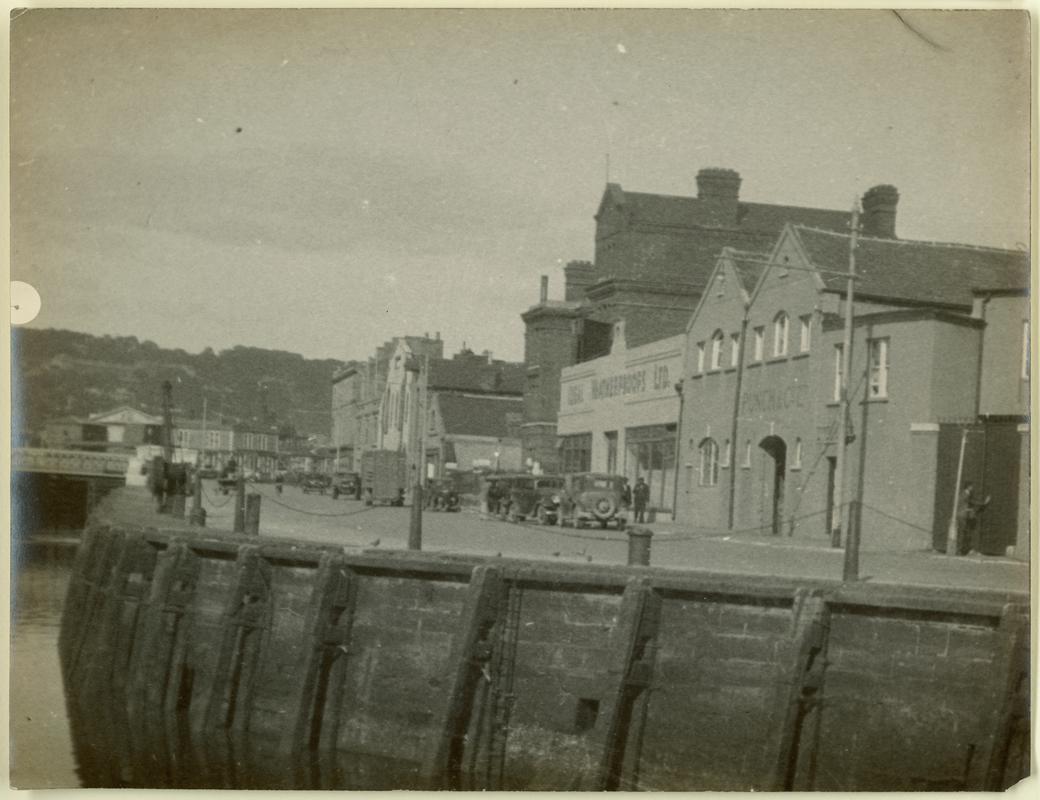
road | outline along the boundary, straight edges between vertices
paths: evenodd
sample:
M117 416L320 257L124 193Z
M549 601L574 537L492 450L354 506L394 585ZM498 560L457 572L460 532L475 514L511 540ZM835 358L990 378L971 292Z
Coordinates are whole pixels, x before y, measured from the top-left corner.
M627 556L627 534L613 530L543 527L533 523L513 524L483 517L473 509L456 513L424 512L422 550L604 564L625 564ZM670 526L649 526L655 531L650 565L664 568L800 578L841 579L843 554L823 543L812 544L796 539L744 535L722 536L695 535ZM307 493L288 485L280 496L271 484L250 485L249 489L262 495L260 538L288 538L358 549L406 549L410 508L368 507L357 501ZM861 579L879 583L977 588L1028 593L1028 565L1011 559L991 557L948 557L928 550L880 553L867 551L860 555ZM144 489L122 489L107 510L110 518L160 526L170 518L154 515ZM214 532L233 528L232 497L220 495L214 481L204 482L208 529Z

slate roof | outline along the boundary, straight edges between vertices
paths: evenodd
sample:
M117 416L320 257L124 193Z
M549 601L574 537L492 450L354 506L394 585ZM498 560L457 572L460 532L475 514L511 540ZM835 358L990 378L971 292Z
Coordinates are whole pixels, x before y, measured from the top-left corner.
M489 363L485 357L474 355L466 357L456 357L452 359L430 359L429 385L431 389L522 395L524 387L525 367L523 363L496 361Z
M899 302L923 303L933 305L971 307L973 289L1020 290L1029 288L1029 253L957 244L861 237L857 240L856 271L860 277L855 286L856 295ZM814 265L843 272L848 269L850 236L796 226L794 229ZM846 280L842 276L820 273L828 291L844 292Z
M729 257L745 291L749 294L753 292L761 276L765 270L769 257L769 253L741 252L730 251Z
M438 403L446 434L477 435L504 438L510 435L509 415L513 415L513 420L519 422L523 416L523 401L521 397L513 398L485 397L459 394L442 393L438 395Z

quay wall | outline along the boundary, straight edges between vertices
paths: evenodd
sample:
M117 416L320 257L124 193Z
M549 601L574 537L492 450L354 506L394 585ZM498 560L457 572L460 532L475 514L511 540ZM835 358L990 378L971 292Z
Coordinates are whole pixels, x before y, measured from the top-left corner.
M1028 598L1003 593L798 581L633 567L606 567L390 551L355 551L254 538L104 527L87 530L79 551L63 620L60 651L76 751L85 785L187 788L809 790L1003 789L1028 773Z

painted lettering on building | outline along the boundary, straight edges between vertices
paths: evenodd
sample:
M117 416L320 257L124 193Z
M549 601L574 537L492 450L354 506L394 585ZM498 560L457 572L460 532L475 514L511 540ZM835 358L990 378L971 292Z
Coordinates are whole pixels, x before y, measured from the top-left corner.
M808 385L793 385L786 387L770 388L755 392L743 392L741 399L741 410L743 415L770 414L806 407Z
M591 399L596 400L625 395L640 393L646 390L646 370L641 370L591 381Z

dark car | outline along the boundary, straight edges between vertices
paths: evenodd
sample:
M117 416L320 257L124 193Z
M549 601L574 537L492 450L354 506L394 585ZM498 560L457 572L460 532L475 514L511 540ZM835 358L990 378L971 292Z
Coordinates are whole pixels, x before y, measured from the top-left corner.
M329 482L326 476L316 474L304 476L300 485L304 494L308 494L314 492L323 495L325 494Z
M450 512L459 511L461 507L460 495L457 489L455 480L450 477L443 477L430 481L425 490L424 497L424 504L426 508L435 511L445 511Z
M525 473L491 473L485 476L485 493L488 513L502 518L506 518L511 500L512 490L516 483L530 480L531 476Z
M577 528L581 528L588 524L599 524L603 529L613 522L619 531L624 529L627 520L628 508L623 496L624 478L620 476L598 473L579 473L566 476L564 486L555 510L558 523L562 526L572 524Z
M333 499L338 499L341 495L360 500L361 496L361 479L359 473L353 472L339 472L335 477L332 484L332 493Z
M565 477L556 475L540 475L538 476L528 476L528 480L518 481L511 486L507 514L512 521L519 521L530 518L536 518L540 524L555 524L558 498L565 484Z

